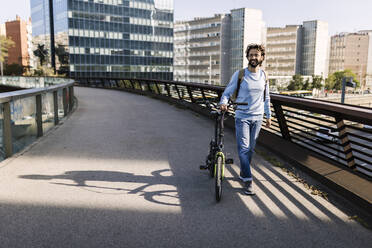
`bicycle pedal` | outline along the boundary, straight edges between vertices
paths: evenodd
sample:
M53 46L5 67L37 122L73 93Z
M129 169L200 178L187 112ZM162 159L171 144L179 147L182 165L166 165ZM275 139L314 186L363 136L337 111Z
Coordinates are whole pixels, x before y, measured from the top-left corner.
M229 158L225 159L225 164L233 164L234 162L232 158Z
M204 170L208 169L208 166L204 165L200 165L200 170Z

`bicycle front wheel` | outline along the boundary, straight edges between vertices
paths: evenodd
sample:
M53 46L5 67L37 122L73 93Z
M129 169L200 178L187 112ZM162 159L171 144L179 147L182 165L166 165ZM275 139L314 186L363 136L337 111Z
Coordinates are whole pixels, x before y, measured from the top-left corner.
M215 192L216 200L218 203L221 199L222 193L222 183L223 171L222 173L223 167L223 157L218 155L215 168Z

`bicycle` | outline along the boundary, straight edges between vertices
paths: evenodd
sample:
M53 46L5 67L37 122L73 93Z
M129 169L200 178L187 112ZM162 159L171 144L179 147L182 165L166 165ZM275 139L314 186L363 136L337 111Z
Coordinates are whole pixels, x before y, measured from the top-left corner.
M200 168L202 170L209 170L210 177L215 179L215 194L216 200L218 203L221 199L222 193L222 183L224 176L224 170L225 164L233 164L233 159L231 158L226 159L224 151L224 140L223 142L224 134L224 125L225 115L226 111L219 110L216 103L212 103L206 102L206 105L211 109L216 109L211 111L211 115L215 117L215 121L214 138L210 141L209 148L209 154L207 155L205 165L201 165ZM229 102L228 107L232 106L241 105L247 105L247 103L239 103Z

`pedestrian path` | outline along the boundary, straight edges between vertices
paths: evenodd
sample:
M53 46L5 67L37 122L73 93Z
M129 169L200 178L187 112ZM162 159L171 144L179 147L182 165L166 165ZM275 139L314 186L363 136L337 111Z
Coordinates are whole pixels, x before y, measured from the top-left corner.
M194 113L151 98L119 91L88 88L74 88L78 101L78 106L74 113L63 123L40 139L26 151L0 163L0 247L208 247L370 247L372 243L372 232L350 218L346 213L318 195L314 195L297 180L257 155L253 159L254 184L257 195L252 197L242 194L242 184L237 180L239 171L237 165L227 166L222 202L216 203L214 199L214 182L205 171L200 171L199 166L205 158L210 137L213 132L213 122ZM237 162L236 147L233 132L226 130L225 148Z

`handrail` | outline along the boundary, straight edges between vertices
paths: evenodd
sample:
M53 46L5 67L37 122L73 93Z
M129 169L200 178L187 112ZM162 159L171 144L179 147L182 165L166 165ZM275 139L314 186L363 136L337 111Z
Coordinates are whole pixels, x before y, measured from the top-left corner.
M271 94L271 100L279 102L286 105L296 107L300 107L298 106L309 108L313 110L315 109L319 111L325 111L329 114L330 112L342 114L346 118L350 120L360 121L361 120L365 121L367 125L368 124L372 125L372 109L370 108L363 107L338 103L312 99L306 98L300 98L275 94Z
M16 98L18 99L45 93L68 87L73 86L74 82L74 81L71 80L71 82L42 88L28 89L15 91L0 93L0 103L8 102Z
M43 116L43 95L49 93L53 93L53 112L49 112L54 116L54 125L59 124L59 116L58 91L62 90L62 99L63 117L67 116L71 111L73 107L74 88L74 81L70 80L69 82L42 88L28 89L4 93L0 93L0 103L2 107L3 117L3 147L2 151L4 159L12 156L14 151L13 146L17 140L12 135L18 135L19 130L15 129L18 127L22 127L22 123L18 125L12 118L11 112L11 104L17 100L26 98L35 97L36 108L35 111L35 122L28 123L26 126L36 125L37 132L36 136L39 137L43 136L44 132L43 127L43 117L45 123L45 116ZM27 117L31 118L33 117L29 116ZM25 118L26 116L21 117Z
M372 179L372 129L365 128L372 125L372 109L368 108L332 102L274 94L270 94L271 98L272 118L272 127L268 130L263 124L263 129L269 132L304 148L315 152L320 155L350 169L364 174ZM205 113L209 112L205 102L206 100L218 102L225 87L188 82L125 78L77 78L80 85L120 89L141 94L145 94L176 102ZM234 114L231 109L229 119ZM364 137L362 141L357 137ZM328 130L328 134L323 133Z

